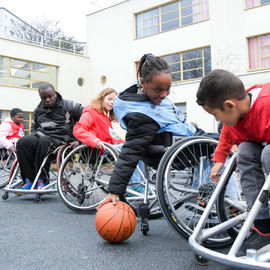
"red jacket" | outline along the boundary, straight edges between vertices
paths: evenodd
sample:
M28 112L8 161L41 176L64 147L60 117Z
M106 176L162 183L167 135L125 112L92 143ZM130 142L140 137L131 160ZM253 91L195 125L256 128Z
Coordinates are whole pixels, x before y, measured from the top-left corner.
M216 148L214 156L212 160L219 162L225 162L226 158L229 154L232 146L234 143L239 144L244 141L247 141L257 143L262 143L266 142L266 144L270 144L270 82L262 85L256 85L248 89L247 92L248 92L255 88L262 88L257 98L247 114L236 126L232 127L224 124L219 141L218 147Z
M108 116L104 115L103 113L99 113L97 110L92 108L88 104L83 111L79 121L75 125L73 129L73 133L75 137L83 143L91 147L95 148L98 142L101 141L106 142L112 144L120 144L125 142L117 135L113 129L111 122Z

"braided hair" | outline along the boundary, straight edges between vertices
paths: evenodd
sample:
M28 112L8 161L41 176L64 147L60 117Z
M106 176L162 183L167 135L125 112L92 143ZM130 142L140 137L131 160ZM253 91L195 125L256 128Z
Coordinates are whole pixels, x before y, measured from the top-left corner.
M15 117L17 114L22 113L24 112L19 108L13 108L10 112L10 116L13 117Z
M155 56L151 54L144 54L140 60L138 69L137 74L137 79L143 78L146 83L151 82L153 76L156 75L160 74L162 72L167 73L171 73L168 63L163 59Z

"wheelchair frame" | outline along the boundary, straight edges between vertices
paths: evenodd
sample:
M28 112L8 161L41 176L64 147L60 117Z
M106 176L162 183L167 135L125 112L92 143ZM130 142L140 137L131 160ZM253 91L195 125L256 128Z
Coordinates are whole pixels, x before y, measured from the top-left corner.
M20 172L19 163L17 157L13 163L10 172L8 185L4 188L5 192L2 196L2 198L5 202L9 197L9 193L14 193L18 195L32 194L36 194L35 201L40 203L41 199L41 195L57 193L57 187L56 189L57 179L57 173L53 170L49 171L50 176L55 176L54 179L50 179L50 183L41 189L36 189L35 186L37 185L39 177L48 159L53 155L57 155L57 160L56 159L57 169L58 172L59 168L59 164L62 160L68 148L68 145L61 145L52 151L48 151L48 152L45 156L41 165L35 178L32 186L30 190L22 190L21 187L24 183L20 176ZM62 151L60 158L58 155Z
M187 239L193 232L200 218L206 207L215 188L213 182L209 180L211 165L211 161L215 148L218 144L218 140L205 136L194 136L181 139L172 145L163 156L158 168L157 179L156 185L157 185L158 198L161 209L167 222L177 234ZM232 240L228 233L224 232L212 238L207 239L206 246L213 248L218 248L226 246L230 244ZM220 218L217 212L217 206L207 217L207 221L204 225L204 229L220 223Z
M97 150L85 145L80 145L68 154L64 160L59 171L57 185L60 198L67 207L76 212L91 212L96 210L96 208L102 200L108 193L108 182L119 154L120 150L110 144L104 143L107 149L107 153L101 155ZM154 185L150 183L150 171L147 166L145 174L137 165L138 171L144 182L145 186L145 190L144 194L135 191L128 188L126 192L132 196L126 197L120 199L129 203L133 209L136 208L135 202L139 206L137 212L142 219L141 231L146 235L149 229L148 216L150 210L150 214L150 218L156 218L162 216L161 212L160 212L158 204ZM106 165L104 171L102 166L104 162L110 162L110 158L112 158L111 162L112 168L106 171ZM154 213L151 213L151 209L154 209ZM112 156L107 159L106 157L110 155ZM94 161L90 158L94 156Z
M210 259L227 265L249 269L270 269L270 244L258 251L251 249L247 249L246 256L240 257L235 257L240 248L248 232L252 226L254 220L262 204L266 197L269 196L270 184L270 174L266 179L264 184L254 204L249 213L245 212L234 217L214 227L207 229L203 229L204 224L212 208L219 196L228 179L228 177L236 164L236 154L234 154L221 177L215 190L206 208L193 233L189 239L189 245L194 252L204 258ZM227 254L222 253L208 249L202 245L203 241L221 231L226 231L231 228L243 223L242 227L232 246L230 248Z

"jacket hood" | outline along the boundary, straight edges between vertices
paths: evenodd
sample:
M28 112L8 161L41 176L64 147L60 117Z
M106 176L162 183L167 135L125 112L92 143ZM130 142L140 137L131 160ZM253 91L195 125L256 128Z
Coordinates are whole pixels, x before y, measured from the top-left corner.
M138 88L137 84L135 84L125 90L118 95L119 99L126 101L132 101L141 102L150 101L150 99L145 95L141 94L137 94Z

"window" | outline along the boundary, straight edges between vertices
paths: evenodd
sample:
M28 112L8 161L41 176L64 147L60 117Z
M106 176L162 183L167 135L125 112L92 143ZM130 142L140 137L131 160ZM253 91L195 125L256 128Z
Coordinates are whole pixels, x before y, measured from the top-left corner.
M263 69L270 68L270 34L266 34L268 35L263 35L255 37L249 38L248 39L249 60L249 68L250 70Z
M199 78L201 78L211 71L211 54L210 47L205 47L207 48L202 48L188 51L184 52L177 53L164 56L161 57L169 64L172 75L172 82L180 81L184 81Z
M29 135L31 130L31 119L32 113L30 112L23 112L24 116L24 120L23 123L25 131L25 135ZM4 120L8 117L10 117L10 111L6 110L0 110L0 124L3 123Z
M21 87L26 88L37 89L40 83L47 82L51 83L56 86L56 82L57 68L54 66L22 60L16 59L0 56L0 84L4 85Z
M254 7L259 6L270 3L270 0L246 0L246 4L247 8L250 8Z
M209 0L180 0L150 10L136 15L136 37L139 38L151 35L186 25L205 20L209 18Z

